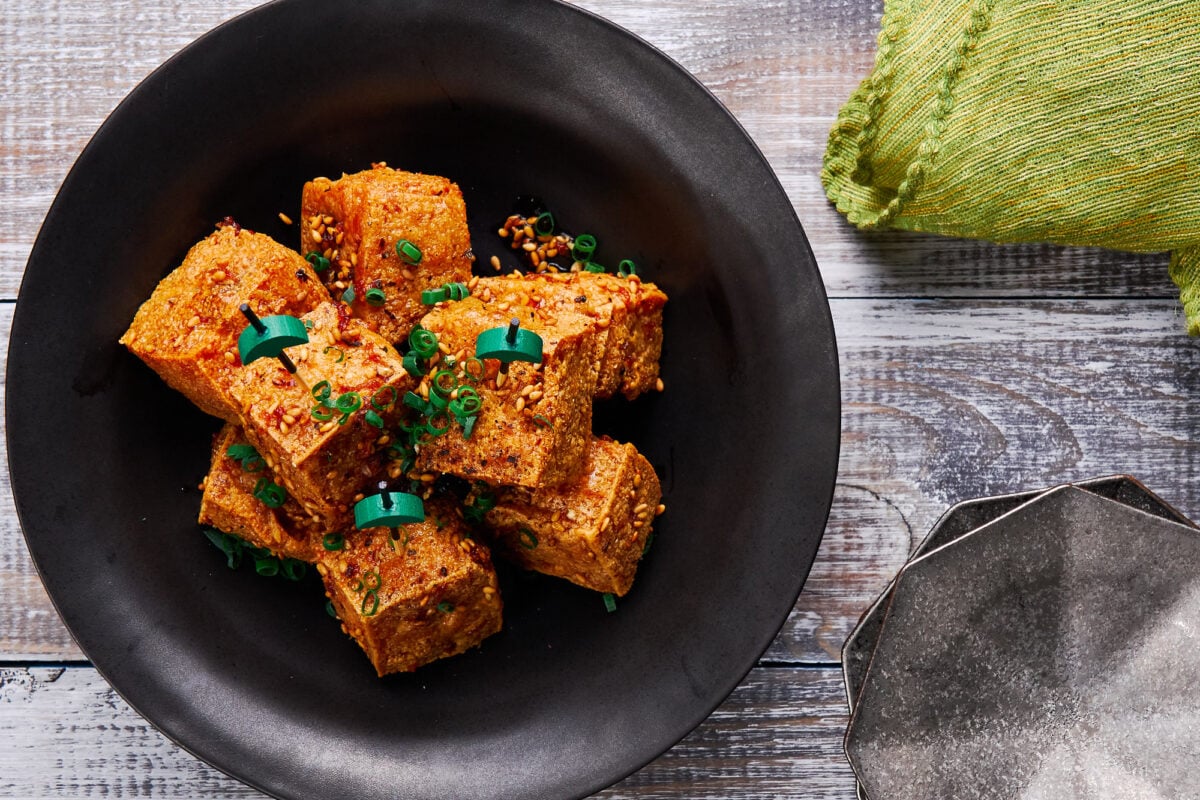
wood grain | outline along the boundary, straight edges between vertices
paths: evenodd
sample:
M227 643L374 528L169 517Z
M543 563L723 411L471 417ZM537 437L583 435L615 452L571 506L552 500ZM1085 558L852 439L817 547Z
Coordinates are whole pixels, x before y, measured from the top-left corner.
M0 797L61 797L65 796L250 798L264 796L183 753L133 712L95 671L87 667L0 668L0 776ZM852 776L840 752L840 736L847 720L840 681L827 669L757 669L708 720L677 746L637 774L596 797L614 800L688 797L694 800L725 800L736 795L813 800L831 800L852 795Z
M1115 472L1131 472L1191 517L1200 515L1196 485L1197 423L1192 402L1200 381L1200 353L1182 334L1182 320L1162 257L1035 245L1007 246L896 233L865 235L854 230L827 204L817 178L827 133L839 106L871 67L881 0L581 0L577 5L614 21L667 53L715 93L758 143L795 207L820 265L837 330L842 373L843 427L840 472L828 529L804 593L764 660L708 721L659 760L599 796L607 798L794 798L850 800L854 785L839 748L845 720L837 655L845 635L940 513L958 500ZM105 116L151 70L208 29L258 4L254 1L50 0L6 6L0 21L0 176L9 222L0 232L0 346L6 353L14 300L35 234L70 166ZM244 798L262 796L192 758L143 722L82 659L42 589L19 534L5 464L0 464L0 684L0 797L110 796Z

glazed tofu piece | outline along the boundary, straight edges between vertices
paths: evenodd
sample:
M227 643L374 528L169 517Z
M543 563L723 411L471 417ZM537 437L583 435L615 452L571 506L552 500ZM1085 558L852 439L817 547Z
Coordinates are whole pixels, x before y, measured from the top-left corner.
M300 255L267 237L227 223L192 247L179 267L166 276L139 310L120 342L206 413L237 423L239 410L228 391L240 366L236 340L248 323L237 307L246 302L262 316L281 314L302 315L330 297L308 264Z
M302 317L308 329L309 343L286 349L298 370L292 375L276 359L262 358L244 367L232 389L240 409L246 437L263 456L278 482L305 510L316 523L334 531L348 525L354 496L384 469L389 426L398 419L402 395L414 386L395 350L361 321L348 316L342 304L326 303Z
M453 355L460 366L474 356L477 335L487 329L508 326L511 319L519 319L522 326L543 338L543 361L539 364L515 361L504 374L497 360L485 359L483 377L475 386L483 404L469 439L457 425L421 447L416 466L423 472L444 473L492 484L534 487L564 483L578 473L591 435L592 400L596 379L595 342L590 321L581 315L499 302L487 304L472 296L461 301L441 303L422 320L422 326L436 334L443 351ZM436 364L422 381L421 393L425 392Z
M401 526L395 533L383 527L347 533L344 550L320 553L317 567L344 630L360 644L380 676L395 672L407 672L438 659L462 653L500 630L502 605L497 580L487 547L471 538L452 501L426 502L426 520L420 523Z
M272 476L261 456L236 458L240 449L251 447L240 427L227 423L214 439L211 468L205 479L198 522L233 534L258 547L265 547L276 556L314 562L321 547L322 528L316 526L295 500L290 498L279 507L272 507L254 495L256 487L261 480L271 480Z
M472 259L464 198L458 186L446 178L396 170L381 165L334 180L319 177L305 184L302 196L302 253L319 252L331 263L321 274L334 298L341 298L347 289L353 289L352 312L391 343L401 340L428 309L420 301L421 290L438 288L449 282L466 282L470 277ZM404 239L419 251L419 261L397 253L397 244ZM371 289L382 292L382 296L367 297Z
M596 398L608 398L619 392L629 399L657 387L662 343L662 313L667 297L656 285L642 281L635 275L625 278L610 274L582 272L566 273L541 272L524 274L518 273L480 279L474 291L484 299L517 304L541 303L543 307L583 314L593 319L596 328L598 371Z
M565 486L530 490L521 488L500 489L495 507L486 514L485 521L494 534L496 552L527 569L564 578L584 587L621 596L630 590L662 496L659 480L650 463L632 446L601 437L591 439L583 475Z

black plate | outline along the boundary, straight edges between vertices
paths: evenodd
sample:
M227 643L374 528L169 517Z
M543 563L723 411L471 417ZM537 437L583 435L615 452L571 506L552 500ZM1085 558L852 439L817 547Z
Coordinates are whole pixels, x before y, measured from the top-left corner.
M587 13L547 0L330 3L288 0L253 11L205 36L155 72L119 106L78 160L47 217L30 259L15 316L8 366L7 426L13 488L29 547L55 604L85 653L131 705L191 753L265 791L284 797L558 797L587 795L637 769L681 738L724 699L767 647L791 608L816 552L831 501L839 438L838 372L832 326L820 276L791 205L760 153L727 112L686 72L641 41ZM669 508L632 593L609 615L598 596L559 581L510 574L505 581L506 629L469 654L383 681L324 611L320 590L229 571L193 521L215 421L200 414L115 343L137 307L194 242L226 215L292 245L299 234L276 219L280 210L296 215L303 180L365 168L372 161L449 176L463 185L480 262L503 249L493 232L517 194L537 194L554 208L562 224L598 235L601 261L630 257L669 292L663 394L605 407L597 418L602 429L638 444L662 475Z

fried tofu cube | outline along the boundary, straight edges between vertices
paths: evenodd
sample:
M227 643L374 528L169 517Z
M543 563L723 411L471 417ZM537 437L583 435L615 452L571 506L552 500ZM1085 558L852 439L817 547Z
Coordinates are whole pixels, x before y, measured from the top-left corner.
M568 273L541 272L524 274L519 273L480 279L474 292L499 302L529 304L535 301L559 311L572 311L592 317L596 328L598 368L597 398L608 398L620 391L628 400L657 387L662 343L662 311L668 297L654 284L643 282L635 275L625 278L609 274L584 272Z
M499 490L496 505L484 517L493 534L497 553L530 570L565 578L583 587L620 596L629 591L660 505L661 491L659 480L650 463L630 444L621 444L604 437L592 438L582 476L562 487L533 489L511 488Z
M317 566L344 630L357 641L380 675L412 671L429 662L464 652L500 630L502 606L497 579L487 547L470 538L453 502L427 501L425 522L401 526L394 533L384 527L346 533L344 550L320 553Z
M458 186L444 177L405 172L378 165L371 169L332 180L319 177L305 184L302 195L301 253L318 252L330 260L330 267L321 274L335 297L341 297L348 286L354 289L352 312L391 343L400 341L427 310L420 297L422 290L438 288L449 282L466 282L470 277L472 256L463 195ZM401 256L395 248L402 239L419 249L419 263ZM383 292L383 303L375 306L366 295L372 288Z
M298 370L292 375L275 359L263 358L245 366L231 390L238 401L246 437L261 453L277 480L317 523L334 530L349 524L353 497L384 469L388 427L398 419L402 397L413 385L396 350L361 321L348 316L342 304L325 303L302 317L308 329L309 342L286 349ZM329 406L344 401L344 408L326 407L317 398L324 395Z
M198 522L237 536L257 547L265 547L276 556L314 562L321 545L323 529L313 524L310 518L294 499L288 498L282 506L273 509L253 494L260 480L270 480L271 474L261 457L238 459L230 456L230 448L249 445L240 427L227 423L214 439L211 468L205 480Z
M240 303L248 303L261 315L289 314L297 316L330 299L307 262L301 256L264 235L245 230L233 224L225 224L191 248L181 264L160 282L150 298L140 307L120 342L207 414L237 423L239 410L228 390L239 367L237 339L248 323L238 309Z
M483 404L469 439L457 425L421 447L416 466L423 471L445 473L499 485L537 486L562 484L578 473L591 435L592 398L596 381L595 342L590 322L580 315L554 312L530 306L517 307L502 303L487 304L472 296L461 301L442 303L422 319L422 326L438 335L439 346L455 355L460 365L474 356L477 335L487 329L508 326L511 319L519 319L522 326L543 338L543 359L540 365L521 361L512 362L506 374L500 371L498 362L488 358L482 378L475 386ZM422 392L432 376L423 377Z

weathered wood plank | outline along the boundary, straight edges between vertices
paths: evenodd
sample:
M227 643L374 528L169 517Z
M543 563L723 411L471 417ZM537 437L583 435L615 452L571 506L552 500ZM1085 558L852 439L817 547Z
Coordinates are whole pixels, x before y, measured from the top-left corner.
M684 0L586 0L577 4L615 21L656 45L694 74L738 117L772 164L804 224L831 295L842 297L946 295L965 296L1173 296L1163 258L1041 246L998 247L981 243L893 233L865 236L853 231L826 202L818 178L825 140L837 109L871 66L881 3L877 0L772 0L752 4L739 0L718 0L702 4ZM56 190L83 146L108 113L153 68L211 27L257 4L252 0L228 0L218 3L183 0L152 4L134 1L62 0L54 3L16 4L0 20L0 120L5 121L0 142L0 187L8 198L9 223L0 234L0 297L14 297L30 247Z
M247 798L264 796L220 773L175 746L137 715L91 667L0 669L0 795L15 797L105 796L115 798ZM847 800L853 796L852 777L839 748L846 719L840 676L834 669L757 669L705 723L674 748L632 777L597 796L611 800L689 797L695 800L768 797L813 800Z

